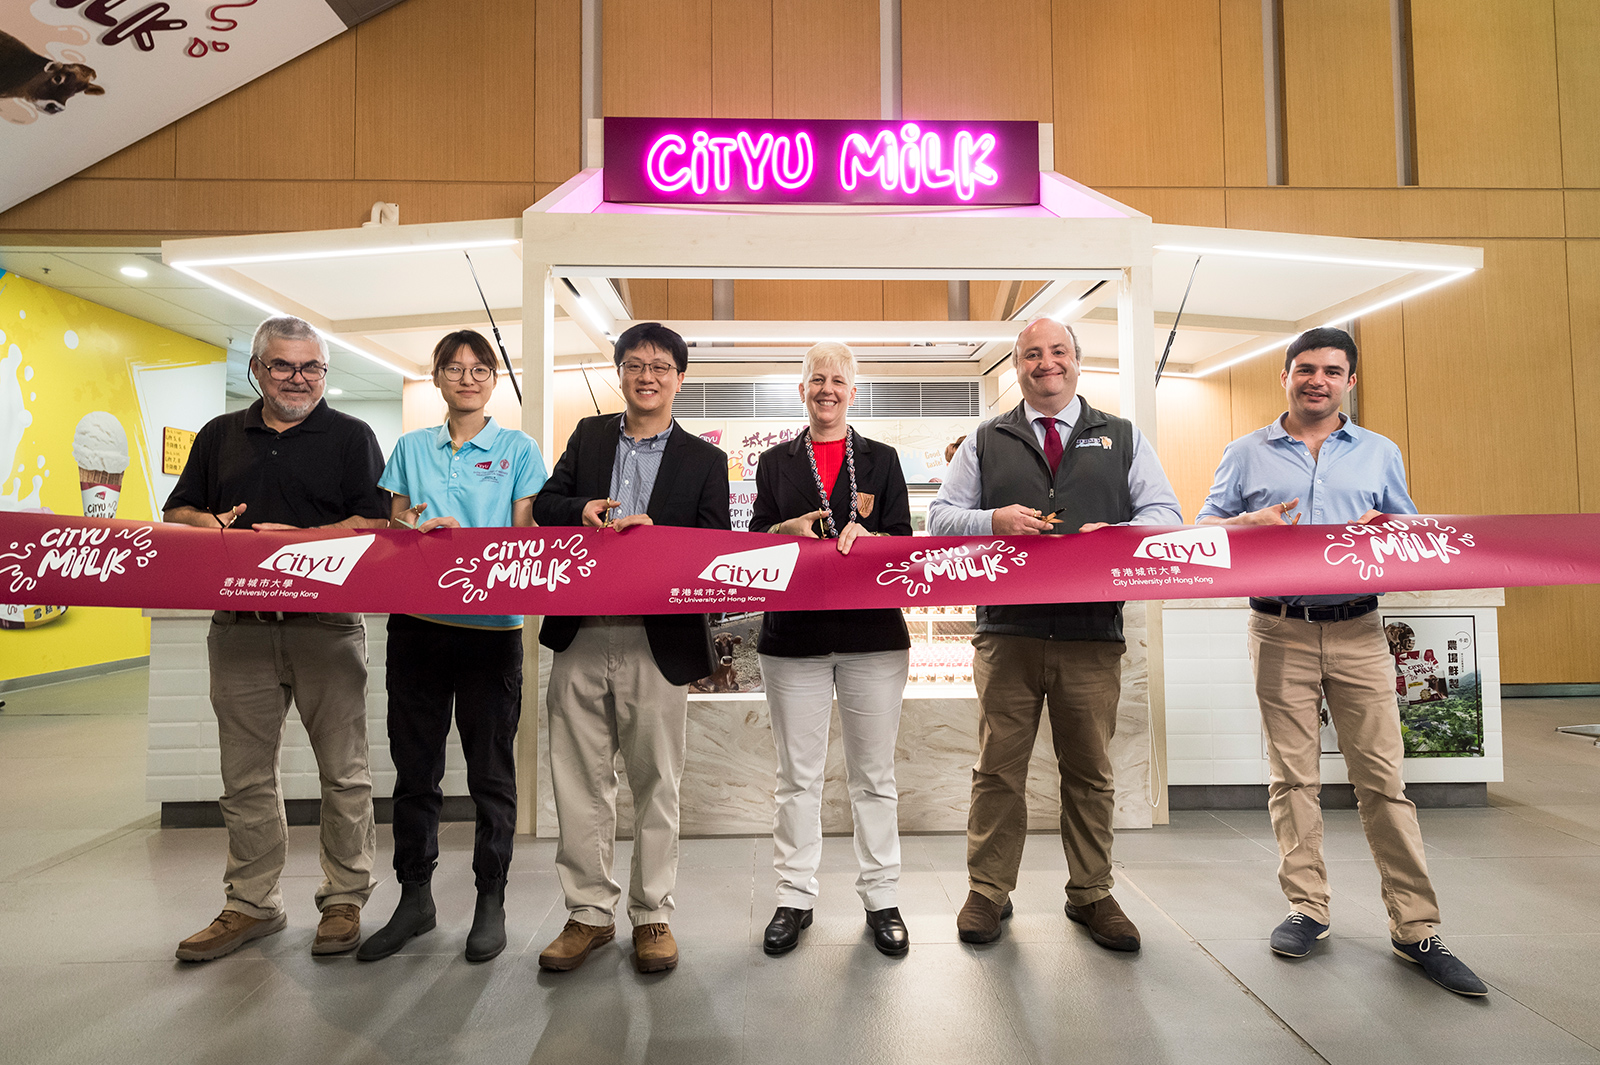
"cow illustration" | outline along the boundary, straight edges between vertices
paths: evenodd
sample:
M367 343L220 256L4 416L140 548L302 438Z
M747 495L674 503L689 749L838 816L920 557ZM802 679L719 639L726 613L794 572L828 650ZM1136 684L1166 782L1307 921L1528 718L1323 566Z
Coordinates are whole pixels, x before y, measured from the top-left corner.
M19 100L48 115L61 112L70 98L80 92L86 95L104 95L105 88L95 83L96 71L85 64L56 62L34 51L22 41L0 30L0 99L9 98Z
M717 633L714 637L714 644L718 665L710 676L694 683L693 690L705 692L739 692L739 681L734 656L735 648L743 642L741 636L728 633Z

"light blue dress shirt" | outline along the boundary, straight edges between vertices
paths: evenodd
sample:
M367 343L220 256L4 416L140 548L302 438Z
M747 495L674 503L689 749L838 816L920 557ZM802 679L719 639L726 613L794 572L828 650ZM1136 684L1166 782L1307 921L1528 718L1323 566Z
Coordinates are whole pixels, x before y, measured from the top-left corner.
M537 444L521 430L501 428L491 416L481 431L458 449L453 448L448 425L415 430L400 437L379 483L380 487L408 497L413 505L422 502L429 504L422 520L451 516L468 528L511 527L514 502L535 495L548 479L547 469ZM521 615L417 615L441 623L481 628L516 628L524 623Z
M1341 413L1341 427L1329 435L1314 458L1304 443L1286 433L1283 416L1262 428L1232 442L1224 451L1210 493L1196 518L1228 518L1299 498L1298 508L1285 514L1289 522L1298 514L1302 524L1343 524L1353 522L1370 510L1394 514L1416 514L1417 508L1407 491L1404 464L1399 447L1384 436L1361 428ZM1293 605L1324 605L1351 601L1351 595L1285 596L1280 600Z
M618 416L619 440L614 458L609 496L620 504L609 513L612 520L645 513L657 478L668 440L676 423L672 422L667 429L653 436L636 440L626 433L624 413Z
M928 505L928 529L932 535L992 536L993 509L979 509L982 485L975 433L968 435L954 455L935 500ZM1133 430L1134 448L1127 480L1134 513L1130 525L1184 525L1179 502L1154 451L1135 426ZM1082 398L1077 396L1055 417L1058 433L1064 447L1082 411ZM1044 416L1025 402L1023 407L1042 449L1045 438Z

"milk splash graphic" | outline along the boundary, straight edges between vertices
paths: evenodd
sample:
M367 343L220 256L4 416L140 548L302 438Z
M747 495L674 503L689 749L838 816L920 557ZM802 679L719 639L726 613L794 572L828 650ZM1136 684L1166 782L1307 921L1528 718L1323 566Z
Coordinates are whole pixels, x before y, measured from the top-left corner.
M6 348L6 334L0 330L0 349L6 352L0 359L0 456L4 456L3 478L0 482L0 511L37 510L41 508L41 492L45 480L42 468L31 475L31 492L23 496L23 477L27 473L18 463L17 452L26 432L33 422L33 416L26 408L23 397L23 377L29 372L22 367L22 350L13 342Z

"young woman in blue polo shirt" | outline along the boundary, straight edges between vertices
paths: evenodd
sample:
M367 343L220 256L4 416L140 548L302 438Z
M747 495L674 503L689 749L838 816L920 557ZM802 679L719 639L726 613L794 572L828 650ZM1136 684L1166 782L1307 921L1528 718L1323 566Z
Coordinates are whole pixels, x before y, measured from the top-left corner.
M466 760L468 789L477 812L473 863L478 899L465 953L468 961L487 961L505 949L504 896L516 814L514 739L520 718L523 651L520 616L394 614L389 618L386 663L390 752L396 771L393 805L394 862L402 900L387 925L367 939L357 953L361 960L375 960L395 953L411 938L436 927L430 880L437 862L441 788L452 709ZM400 437L379 484L392 493L392 521L426 534L438 528L532 526L532 500L548 476L536 442L519 430L501 427L484 412L497 380L496 355L482 334L465 329L445 336L433 351L433 380L449 410L443 426L412 431Z

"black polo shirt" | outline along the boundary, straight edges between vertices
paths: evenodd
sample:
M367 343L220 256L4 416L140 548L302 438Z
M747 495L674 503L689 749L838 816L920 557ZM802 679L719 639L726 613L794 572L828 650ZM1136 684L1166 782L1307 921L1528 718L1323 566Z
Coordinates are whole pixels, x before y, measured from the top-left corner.
M243 502L248 506L239 519L241 528L256 523L278 523L304 528L334 524L352 516L385 519L389 516L389 494L376 486L385 462L373 431L364 421L336 411L321 400L305 420L279 434L263 422L261 399L248 408L212 419L199 431L176 488L165 503L164 510L187 506L220 514Z

